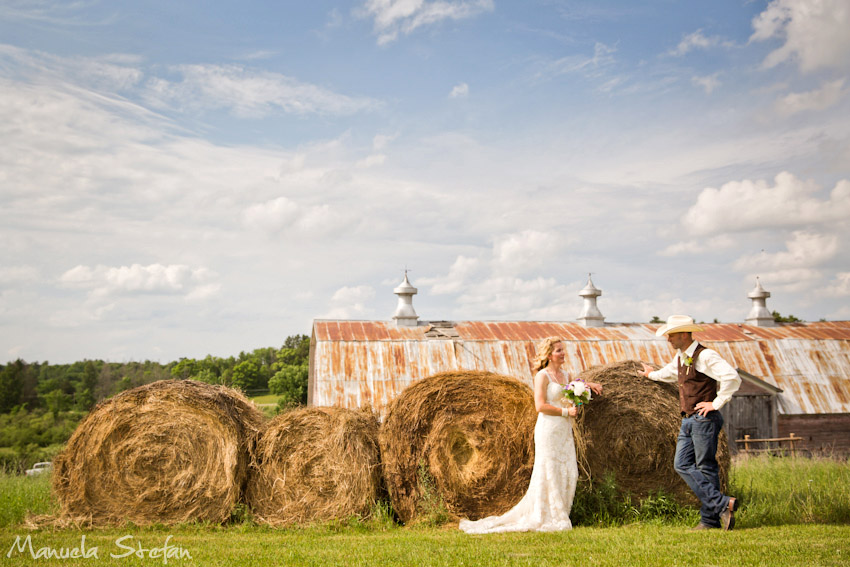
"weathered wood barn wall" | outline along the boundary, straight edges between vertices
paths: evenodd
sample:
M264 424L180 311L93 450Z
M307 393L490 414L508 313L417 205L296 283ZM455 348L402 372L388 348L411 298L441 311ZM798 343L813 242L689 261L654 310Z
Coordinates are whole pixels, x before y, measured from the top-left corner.
M577 323L456 321L420 322L414 326L397 326L395 322L315 320L312 331L308 400L310 405L358 407L368 403L380 411L410 383L438 372L461 369L487 370L512 376L532 385L531 365L537 341L549 336L563 337L567 350L567 371L576 374L594 365L629 359L666 364L675 353L665 340L654 335L658 324L606 324L592 328ZM739 324L703 324L704 331L694 335L700 342L718 351L731 364L776 390L777 435L784 436L791 432L803 437L802 449L850 451L850 321L783 324L769 328ZM761 436L763 417L746 417L747 413L769 413L761 401L751 400L752 410L743 409L732 420L740 430L755 427Z
M803 438L802 447L804 451L813 454L850 456L850 416L843 414L811 414L789 415L780 416L779 425L779 437L786 437L791 433Z

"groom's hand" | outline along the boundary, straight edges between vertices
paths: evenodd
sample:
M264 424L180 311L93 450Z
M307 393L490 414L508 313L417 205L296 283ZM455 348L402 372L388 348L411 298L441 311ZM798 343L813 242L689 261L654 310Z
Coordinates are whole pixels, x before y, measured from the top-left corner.
M710 411L714 411L714 407L712 402L699 402L694 406L696 411L702 416L705 417Z
M649 373L653 371L653 368L645 363L642 363L643 370L644 371L640 373L645 377L649 378Z

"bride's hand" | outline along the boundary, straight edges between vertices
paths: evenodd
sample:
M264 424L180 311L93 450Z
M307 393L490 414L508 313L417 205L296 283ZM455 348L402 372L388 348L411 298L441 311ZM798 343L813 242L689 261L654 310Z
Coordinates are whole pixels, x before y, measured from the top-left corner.
M588 382L588 386L592 391L593 393L597 395L601 395L603 390L603 386L601 384L597 383Z
M577 407L573 406L572 406L567 409L567 414L572 417L575 417L577 414Z

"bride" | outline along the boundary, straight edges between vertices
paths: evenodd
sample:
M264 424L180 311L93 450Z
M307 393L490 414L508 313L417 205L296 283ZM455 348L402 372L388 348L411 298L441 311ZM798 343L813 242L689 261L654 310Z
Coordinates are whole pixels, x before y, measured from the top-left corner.
M524 497L511 510L500 516L492 516L475 521L461 520L458 528L468 533L475 534L517 531L550 531L569 530L572 526L569 516L575 491L578 474L575 448L572 430L572 419L578 410L563 398L563 387L570 382L568 376L561 368L565 359L564 343L557 337L550 337L539 343L534 368L534 399L538 416L534 431L535 453L533 469L528 489ZM596 395L602 393L602 385L594 383L587 384Z

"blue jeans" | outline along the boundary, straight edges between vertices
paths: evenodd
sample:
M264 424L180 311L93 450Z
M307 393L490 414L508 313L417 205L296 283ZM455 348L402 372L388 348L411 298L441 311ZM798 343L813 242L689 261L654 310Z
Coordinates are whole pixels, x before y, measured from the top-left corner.
M728 506L730 498L719 491L719 468L716 458L718 439L723 423L723 418L719 411L711 411L704 417L696 413L683 419L678 437L674 465L675 470L684 480L702 503L700 511L701 522L711 527L720 527L719 515Z

